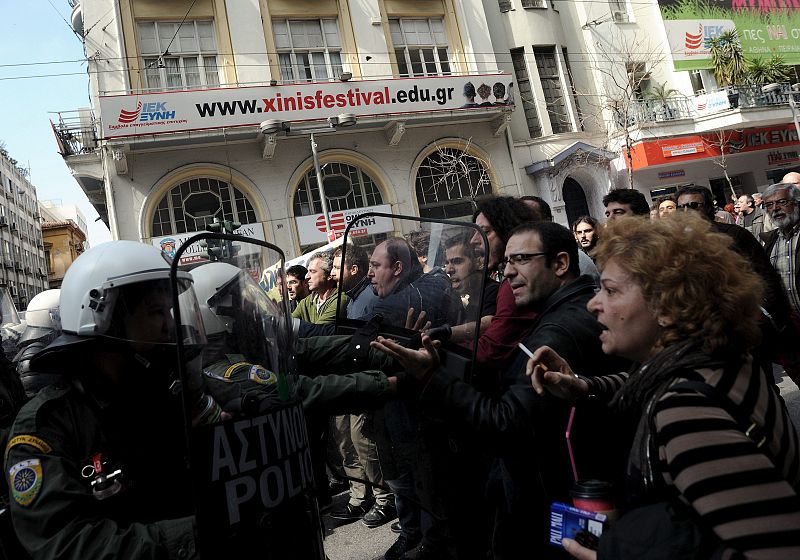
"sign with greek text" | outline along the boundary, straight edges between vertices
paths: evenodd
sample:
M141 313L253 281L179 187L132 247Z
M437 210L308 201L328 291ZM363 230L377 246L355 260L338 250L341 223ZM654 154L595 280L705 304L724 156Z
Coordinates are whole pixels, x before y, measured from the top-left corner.
M168 258L174 258L177 250L180 247L190 238L200 233L211 233L205 230L151 238L151 243L162 251ZM244 224L239 228L234 231L234 234L258 240L265 241L263 224L259 223L253 223L251 224ZM179 266L206 261L206 259L200 255L206 250L198 243L194 243L182 254ZM248 245L241 247L241 254L255 253L261 250L261 246L248 244Z
M324 216L320 214L297 217L296 221L301 245L307 245L327 242ZM330 212L329 217L331 228L338 238L342 236L346 228L357 215L369 212L391 213L391 205L378 205L376 206L359 208L348 210ZM390 218L370 216L358 221L350 230L350 237L357 237L393 231L393 224Z
M712 69L709 40L735 28L747 59L769 58L774 54L780 55L788 65L800 65L800 2L794 0L674 0L658 0L667 35L675 70Z
M274 544L277 548L284 535L271 533L270 527L278 528L283 521L298 522L291 519L292 504L298 504L298 514L310 506L306 496L313 485L313 469L302 405L296 403L288 405L280 405L262 414L192 428L192 473L195 481L198 501L197 512L198 535L206 553L211 549L233 554L241 542ZM259 550L248 550L250 556ZM298 515L299 519L308 515Z
M294 122L323 120L341 114L353 114L357 116L410 114L460 110L477 111L502 107L513 107L515 102L513 83L510 73L499 73L463 76L443 76L340 82L309 83L184 91L174 91L100 97L100 109L103 116L103 138L111 138L240 126L257 126L263 121L271 119Z

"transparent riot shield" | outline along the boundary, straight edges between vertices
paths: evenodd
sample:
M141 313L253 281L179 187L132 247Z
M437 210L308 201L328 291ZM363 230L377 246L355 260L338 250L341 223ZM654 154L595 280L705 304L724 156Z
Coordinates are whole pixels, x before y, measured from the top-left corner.
M16 355L20 338L25 329L25 324L20 318L13 299L6 288L0 288L0 320L0 336L2 339L2 349L8 359L12 359Z
M172 277L176 278L183 251L203 240L213 261L192 264L194 306L187 301L187 292L179 293L176 283L174 291L176 323L182 328L199 322L191 314L200 314L207 342L201 349L179 340L178 350L181 367L181 383L189 446L189 458L194 487L198 546L201 558L245 557L250 558L319 560L323 558L319 515L313 493L313 479L308 439L302 405L296 397L296 377L292 334L286 294L282 281L285 257L279 247L239 236L211 233L192 237L177 251L172 266ZM258 283L268 269L278 281L268 292Z
M375 332L409 345L419 345L422 332L442 342L441 354L444 369L465 380L470 379L483 311L482 302L487 279L482 260L488 245L484 232L475 224L369 212L356 216L346 228L342 245L342 279L339 283L339 303L345 294L346 308L337 321L337 333L348 334L363 332L366 325L374 325ZM367 226L377 220L389 220L398 234L367 235ZM367 258L367 277L360 279L350 277L348 263Z
M352 363L359 363L364 370L379 369L387 376L402 375L400 366L387 356L370 349L369 342L379 336L393 339L404 345L419 348L423 332L440 341L441 372L436 375L449 375L470 382L483 308L484 292L491 281L483 265L488 243L482 230L473 224L367 212L355 217L345 229L339 266L339 316L335 327L338 335L351 335L342 342L347 346L341 362L326 364L331 371L343 371ZM334 532L333 541L339 530L348 536L349 549L342 557L356 558L360 530L386 521L374 513L393 512L391 507L378 508L388 491L399 508L414 508L417 520L423 514L422 525L446 523L454 497L479 492L484 481L477 475L469 489L453 483L455 472L465 481L464 473L481 460L482 451L473 449L475 438L422 415L418 409L415 385L406 378L407 390L400 379L399 395L380 409L347 419L335 418L329 431L341 454L329 460L329 468L338 478L350 482L350 499L360 482L370 489L376 504L361 523L348 524L335 506L347 505L346 495L335 498L333 511L324 518L327 527ZM363 460L355 445L375 449L382 481L370 477L379 469L365 467L361 475L353 465ZM393 233L373 235L375 224L393 229ZM368 427L355 437L354 425ZM347 438L363 440L348 445ZM350 430L341 427L350 421Z

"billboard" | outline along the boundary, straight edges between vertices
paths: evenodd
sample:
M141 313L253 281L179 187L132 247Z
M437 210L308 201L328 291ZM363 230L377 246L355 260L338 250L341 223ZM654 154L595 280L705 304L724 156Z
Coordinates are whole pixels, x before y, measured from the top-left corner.
M514 106L514 89L510 74L499 73L479 75L420 77L382 80L364 80L343 82L305 83L265 86L158 92L100 97L103 138L113 138L242 126L257 126L263 121L272 119L295 122L323 120L341 114L352 114L357 116L394 115L443 111L468 111Z
M712 69L709 40L729 30L736 28L746 59L769 58L774 54L780 55L788 65L800 65L800 0L658 0L666 32L675 70Z

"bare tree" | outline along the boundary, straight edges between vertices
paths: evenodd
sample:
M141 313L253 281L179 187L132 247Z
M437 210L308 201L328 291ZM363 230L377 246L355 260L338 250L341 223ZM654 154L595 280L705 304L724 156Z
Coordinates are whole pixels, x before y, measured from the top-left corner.
M728 156L736 152L740 148L734 140L743 136L743 132L741 129L735 130L728 130L720 129L700 136L707 152L711 153L718 152L718 155L712 155L711 159L714 164L720 167L732 194L735 198L736 194L733 184L728 174Z
M635 139L632 133L637 127L640 131L645 127L645 123L660 120L658 115L649 110L643 94L648 88L652 69L665 61L665 56L659 47L652 44L649 39L640 39L633 33L614 30L609 34L595 33L594 53L596 57L591 66L599 79L594 80L598 85L597 92L583 94L582 98L595 111L583 111L584 122L594 120L597 127L608 131L608 146L619 149L626 160L628 177L628 187L633 189L632 151Z
M418 174L418 186L426 202L435 200L468 198L475 209L477 197L491 193L491 179L488 171L490 162L469 153L471 138L462 141L464 145L455 147L436 144L436 151L427 157L420 166Z

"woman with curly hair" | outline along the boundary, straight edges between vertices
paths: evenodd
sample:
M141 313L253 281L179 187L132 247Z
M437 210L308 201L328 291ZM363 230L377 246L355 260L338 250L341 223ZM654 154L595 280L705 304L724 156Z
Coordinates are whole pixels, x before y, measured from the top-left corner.
M672 528L676 518L696 532L685 557L673 549L665 557L800 558L800 462L797 433L773 384L753 362L749 352L759 341L758 314L763 287L761 281L730 248L730 237L712 232L709 224L698 216L682 213L654 222L638 219L611 221L593 254L602 273L600 290L588 305L604 328L600 337L604 352L628 358L639 364L631 373L591 378L575 377L567 363L548 347L539 348L527 365L535 391L570 399L593 396L641 418L628 460L625 509L635 509L601 538L598 554L566 538L563 546L576 558L657 558L658 544L650 530ZM631 555L631 540L648 546ZM652 522L661 503L669 514Z

